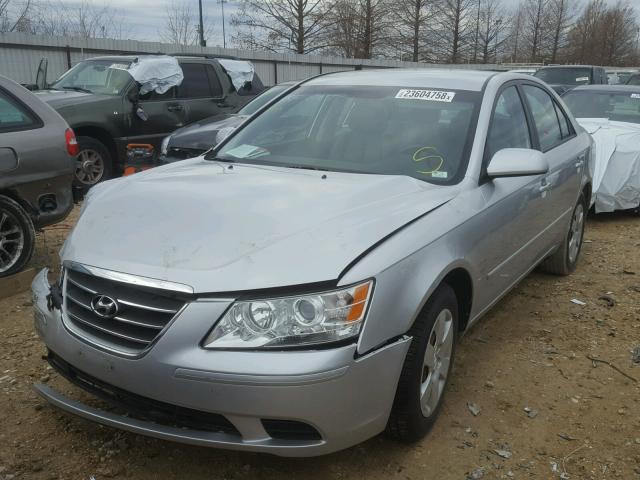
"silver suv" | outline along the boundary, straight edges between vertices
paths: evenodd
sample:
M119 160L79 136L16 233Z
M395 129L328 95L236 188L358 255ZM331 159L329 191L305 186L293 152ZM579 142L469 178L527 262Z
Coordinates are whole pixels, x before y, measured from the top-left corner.
M99 423L173 441L290 456L319 455L346 448L388 429L402 440L417 440L429 430L439 413L459 336L539 263L549 272L567 275L577 266L590 191L591 142L550 87L530 76L508 73L419 70L381 70L331 74L304 81L251 119L206 155L103 184L90 192L79 221L61 252L64 268L60 281L50 287L44 271L33 283L36 328L48 347L50 363L69 380L120 407L120 412L101 410L72 400L43 384L35 387L53 405Z

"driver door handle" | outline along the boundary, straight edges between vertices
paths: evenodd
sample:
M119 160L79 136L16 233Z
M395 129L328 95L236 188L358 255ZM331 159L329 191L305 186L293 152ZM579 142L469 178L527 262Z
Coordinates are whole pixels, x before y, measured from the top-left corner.
M542 194L543 193L551 189L552 187L552 183L550 183L545 180L543 180L541 186L540 185L539 190Z
M170 105L167 107L168 111L174 112L183 110L183 106L179 104L175 105Z

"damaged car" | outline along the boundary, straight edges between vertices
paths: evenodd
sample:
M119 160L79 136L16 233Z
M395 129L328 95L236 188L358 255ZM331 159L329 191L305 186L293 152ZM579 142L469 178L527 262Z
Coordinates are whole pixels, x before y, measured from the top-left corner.
M302 82L252 117L207 154L101 184L90 192L77 224L61 251L62 275L50 286L45 270L33 282L35 326L48 351L47 360L65 379L103 399L103 404L87 404L42 383L35 390L58 408L101 424L159 438L196 445L295 456L327 454L357 444L386 430L404 441L417 441L429 431L441 411L459 337L537 265L560 276L571 273L578 263L591 187L589 172L592 142L548 85L528 75L489 72L390 69L327 74Z
M595 144L595 153L593 165L593 187L592 204L596 213L607 212L618 210L640 210L640 86L624 85L578 86L564 95L563 99L580 125L593 137Z
M51 105L73 128L78 138L79 148L76 165L76 184L87 189L105 180L121 174L128 157L129 147L142 148L150 155L159 151L162 139L176 129L213 115L236 112L265 88L250 62L209 56L128 55L113 55L92 58L78 63L47 88L35 93L43 100Z

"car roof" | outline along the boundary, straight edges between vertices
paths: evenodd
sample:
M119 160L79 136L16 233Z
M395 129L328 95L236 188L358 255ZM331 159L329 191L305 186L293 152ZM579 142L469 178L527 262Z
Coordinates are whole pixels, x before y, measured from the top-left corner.
M344 86L348 85L359 86L386 86L422 88L426 87L444 89L481 91L488 79L499 74L495 72L457 69L433 69L429 68L417 69L391 69L374 69L340 72L319 76L307 81L304 85L331 85Z
M598 92L625 93L636 93L640 92L640 86L636 85L609 85L606 84L602 85L588 85L578 86L569 91L573 91Z
M121 62L133 62L137 58L149 56L166 55L162 53L154 54L146 53L148 54L114 55L100 56L92 57L85 60L91 60ZM174 57L178 59L184 59L205 61L210 60L218 60L214 57L194 56L190 56L185 54L186 55L168 55Z

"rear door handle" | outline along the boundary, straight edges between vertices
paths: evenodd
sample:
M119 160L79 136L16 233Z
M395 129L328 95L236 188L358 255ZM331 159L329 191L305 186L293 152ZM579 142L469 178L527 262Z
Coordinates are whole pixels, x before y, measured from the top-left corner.
M183 106L178 104L179 105L170 105L167 107L168 111L174 112L177 111L181 111L183 110Z

